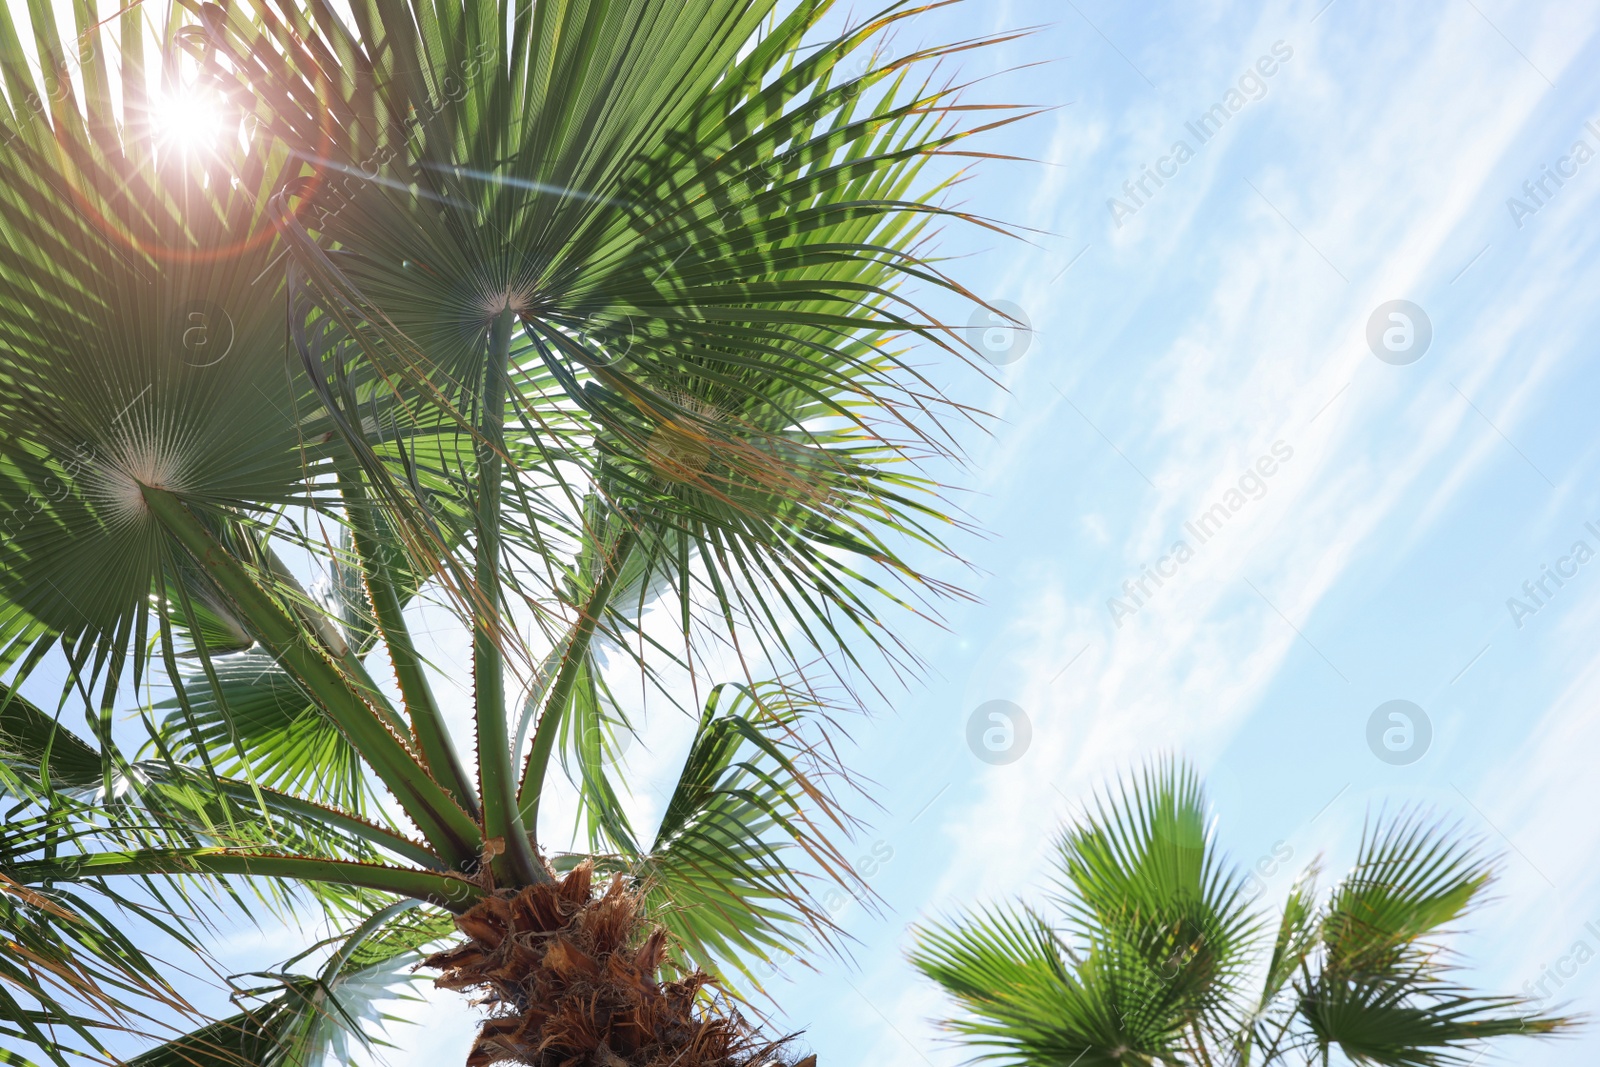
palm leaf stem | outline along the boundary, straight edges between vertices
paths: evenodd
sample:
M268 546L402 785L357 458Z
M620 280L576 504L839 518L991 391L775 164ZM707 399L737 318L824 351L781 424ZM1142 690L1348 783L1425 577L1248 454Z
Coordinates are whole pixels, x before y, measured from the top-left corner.
M264 854L218 847L191 849L152 849L64 856L18 863L9 869L8 875L26 886L43 882L77 882L117 875L192 875L269 877L370 889L425 901L461 913L483 895L482 886L458 874L307 856Z
M596 578L591 595L584 605L569 637L558 673L550 689L535 730L532 744L524 768L517 800L524 813L524 818L537 840L538 814L544 782L562 718L583 665L597 625L615 589L637 540L637 532L630 527L621 533Z
M395 853L423 866L435 869L442 869L442 861L432 850L400 833L374 824L340 810L279 791L228 779L216 779L218 792L239 803L253 803L258 796L269 810L303 818L313 824L323 824Z
M502 309L489 331L489 356L485 370L477 448L477 486L475 576L477 605L473 644L473 683L483 824L493 872L499 884L533 884L552 880L535 860L519 811L506 712L500 587L501 567L501 483L507 379L511 337L516 315L509 305Z
M176 496L166 490L145 487L142 494L153 515L179 540L225 595L233 599L254 635L295 678L308 689L380 777L429 842L453 866L466 866L476 858L481 832L471 818L428 773L399 738L325 654L310 644L298 623L264 591Z
M404 701L416 743L432 774L474 818L478 814L476 796L463 765L445 727L443 717L404 618L403 606L385 553L393 550L380 536L358 477L348 470L341 470L339 478L363 581Z
M261 548L262 558L274 581L289 590L290 605L294 612L328 649L332 658L358 686L363 700L379 712L395 730L403 734L411 728L368 671L358 651L352 647L330 617L315 606L312 598L279 555L268 545Z
M274 581L289 589L292 595L292 606L295 613L317 636L337 658L344 659L349 655L349 646L342 633L326 615L313 606L312 598L280 556L270 546L262 546L261 556Z

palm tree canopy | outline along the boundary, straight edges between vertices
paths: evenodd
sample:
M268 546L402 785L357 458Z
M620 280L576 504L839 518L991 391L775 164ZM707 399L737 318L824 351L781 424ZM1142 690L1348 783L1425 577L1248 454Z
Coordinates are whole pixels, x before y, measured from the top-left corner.
M842 682L865 647L902 663L885 608L925 610L950 591L905 562L907 544L943 552L950 510L916 461L956 455L948 420L964 416L905 361L910 344L963 360L965 346L913 300L966 293L932 259L933 225L967 217L939 203L971 133L1020 114L958 103L959 86L918 71L979 41L875 61L876 43L919 9L901 2L843 32L824 32L829 0L447 2L264 0L101 11L81 0L65 34L48 4L0 10L0 343L0 788L9 807L0 843L0 1040L64 1066L72 1054L107 1055L118 1032L156 1034L175 1017L204 1023L137 1062L304 1064L359 1028L370 1000L484 902L535 886L589 886L579 869L614 877L670 946L641 979L729 1020L732 1006L700 995L700 972L753 984L753 963L837 943L811 886L854 878L838 847L852 829L832 736L836 700L814 662ZM241 1013L205 1020L146 951L146 936L204 955L194 919L310 907L341 932L300 964L234 993ZM675 700L694 722L689 750L654 827L630 819L616 759L636 728L613 687L619 661L655 699ZM470 636L471 738L455 736L414 625L420 612L444 608ZM540 812L559 764L578 801L575 850ZM701 684L718 648L731 648L744 676ZM658 604L671 633L644 624Z

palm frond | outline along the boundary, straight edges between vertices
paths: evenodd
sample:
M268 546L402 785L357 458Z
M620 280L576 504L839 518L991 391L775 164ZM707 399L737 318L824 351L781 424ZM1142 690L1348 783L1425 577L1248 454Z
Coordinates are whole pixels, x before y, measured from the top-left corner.
M366 919L318 976L286 968L249 991L250 1008L150 1053L144 1062L307 1064L359 1015L358 987L394 961L395 898L427 901L435 924L512 885L554 884L539 854L537 814L553 752L568 763L592 840L676 938L674 996L759 961L839 942L811 887L830 881L866 895L839 848L850 832L825 704L798 664L854 658L859 636L901 662L885 606L925 611L951 590L905 564L906 540L943 551L948 510L916 461L957 458L947 418L966 418L905 360L916 342L959 357L960 342L921 311L910 290L969 296L935 265L929 242L941 221L974 221L938 203L965 148L960 87L911 75L977 42L932 49L843 78L844 64L920 9L902 2L832 38L821 31L832 0L547 1L508 9L474 2L251 0L223 7L183 0L157 22L137 3L102 21L91 3L75 1L66 37L48 4L0 13L0 454L0 786L11 808L0 838L4 938L27 951L0 980L0 1037L63 1059L56 1021L91 1055L105 1027L157 1028L144 1011L182 1011L117 915L201 953L199 917L311 902L333 917ZM643 836L628 822L609 761L632 731L611 697L602 654L633 638L632 666L660 690L670 669L698 675L710 639L732 644L747 676L787 680L714 689L660 827ZM451 604L471 631L477 761L459 759L406 616L419 596ZM217 107L225 133L189 152L154 121L163 99L187 94ZM644 610L667 604L683 647L644 634ZM513 729L505 700L515 674L529 696L526 732ZM38 696L45 664L66 668L61 700Z
M1463 838L1429 820L1422 811L1369 821L1362 839L1355 866L1335 887L1323 928L1323 940L1330 972L1359 975L1403 974L1436 954L1425 938L1460 917L1485 890L1492 878L1492 865L1477 843Z
M222 775L239 778L358 813L364 810L367 791L364 768L352 746L311 695L264 650L256 649L216 658L212 678L197 674L183 680L184 697L170 697L156 708L167 713L160 725L160 737L167 751L183 763L202 764L202 757Z
M925 221L960 217L913 188L926 161L955 148L953 89L907 84L902 62L854 80L835 80L841 63L914 10L902 4L790 64L785 59L832 5L810 1L762 29L773 5L763 0L697 0L672 12L635 0L604 7L546 3L503 24L461 8L377 3L355 5L350 26L321 4L293 30L269 9L231 16L216 45L262 97L262 120L322 169L279 214L294 256L398 413L475 432L491 318L510 307L530 343L509 361L513 401L506 428L555 441L552 427L587 426L600 458L569 474L573 501L598 485L610 505L650 531L681 530L731 631L756 625L774 655L841 645L845 627L882 642L875 597L914 602L944 589L901 563L888 534L938 545L944 521L926 483L902 462L919 451L949 452L934 415L952 410L895 355L895 335L953 346L896 291L903 280L960 290L918 254ZM391 502L421 530L429 523L404 506L405 487L382 467L360 426L359 398L323 385L323 398ZM679 575L684 604L692 577Z
M125 930L126 916L101 910L89 896L64 887L28 887L8 877L0 864L0 959L0 1035L14 1038L41 1050L55 1065L68 1067L68 1054L103 1055L108 1051L104 1038L117 1030L160 1026L160 1017L172 1011L188 1013L193 1011L166 978L159 963L147 957Z
M715 975L738 975L759 986L751 966L802 953L812 937L831 945L837 932L813 887L819 880L863 898L867 891L840 848L853 823L842 812L836 791L844 785L816 708L804 697L774 683L755 688L725 683L709 693L695 736L648 850L641 850L626 839L611 839L611 849L647 890L647 900L693 964Z
M1190 1017L1219 1021L1237 1011L1245 967L1261 926L1249 907L1242 877L1220 857L1210 836L1204 791L1197 773L1189 765L1170 759L1146 768L1112 794L1101 797L1091 813L1063 833L1058 860L1057 899L1074 933L1094 952L1104 949L1132 953L1166 977Z
M1329 1062L1334 1047L1354 1063L1402 1067L1438 1067L1477 1061L1474 1046L1499 1037L1560 1035L1579 1024L1575 1017L1536 1014L1529 998L1476 994L1450 980L1451 966L1435 936L1480 898L1492 868L1475 843L1417 813L1369 822L1354 868L1319 906L1314 863L1288 893L1267 958L1254 962L1262 923L1248 911L1241 881L1214 847L1199 778L1189 766L1168 758L1149 766L1106 795L1063 833L1053 898L1062 913L1060 930L1031 910L991 908L918 930L910 961L965 1009L943 1025L969 1042L976 1058L1030 1067L1067 1063L1237 1065ZM1260 995L1245 1003L1241 979L1260 969Z
M1524 997L1486 997L1450 986L1324 978L1301 1003L1300 1011L1321 1050L1335 1045L1354 1062L1392 1067L1439 1067L1476 1062L1482 1054L1472 1046L1495 1037L1555 1035L1572 1029L1573 1019L1533 1013Z
M234 999L247 1002L243 1010L129 1059L129 1067L315 1067L324 1062L349 1062L352 1050L382 1041L369 1024L399 1021L376 1013L374 1001L402 996L423 948L448 936L454 928L450 918L408 902L384 907L339 941L327 964L314 976L285 971L252 976L269 984L236 990Z
M1372 819L1365 829L1354 868L1335 887L1320 922L1322 965L1316 976L1301 984L1299 1011L1319 1048L1335 1045L1358 1062L1410 1067L1468 1062L1466 1048L1489 1038L1521 1034L1532 1036L1561 1033L1575 1025L1573 1018L1535 1014L1527 997L1477 995L1451 982L1452 962L1440 938L1483 894L1493 878L1494 864L1478 843L1416 811Z
M306 500L297 410L310 390L287 360L275 324L281 314L282 283L267 270L278 252L263 207L288 157L261 142L221 144L230 164L213 178L214 159L183 157L151 134L156 84L188 76L178 49L162 55L159 78L146 82L138 11L123 16L120 49L89 29L76 42L62 42L50 9L32 8L31 31L46 72L81 69L87 93L80 101L69 78L56 78L49 108L14 108L0 138L0 305L28 313L0 315L0 340L8 353L0 384L0 513L9 517L9 535L0 539L0 593L7 612L22 612L78 642L84 675L104 668L113 687L128 656L137 668L146 646L136 638L152 595L162 596L179 574L162 575L164 536L141 499L139 485L162 485L201 507ZM8 89L19 97L42 88L14 48L4 61ZM110 52L125 72L118 114L99 95L111 73ZM13 41L19 36L10 12L0 13L0 34Z
M918 928L910 959L915 967L946 990L967 1013L943 1022L946 1029L971 1043L977 1060L1028 1066L1053 1063L1078 1063L1109 1067L1117 1064L1165 1062L1182 1048L1186 1020L1173 986L1134 953L1120 953L1112 946L1089 957L1071 957L1050 926L1030 910L991 908L967 914L951 923Z

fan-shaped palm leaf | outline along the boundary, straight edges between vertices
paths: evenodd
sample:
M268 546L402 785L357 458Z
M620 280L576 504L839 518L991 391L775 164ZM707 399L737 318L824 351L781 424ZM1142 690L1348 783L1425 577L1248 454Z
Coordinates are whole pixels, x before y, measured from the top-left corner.
M1473 1045L1501 1036L1561 1034L1575 1026L1575 1018L1534 1014L1526 998L1478 995L1454 983L1443 947L1430 937L1463 914L1488 884L1493 870L1475 846L1417 814L1375 820L1364 837L1355 867L1320 905L1315 898L1315 863L1289 892L1266 960L1252 964L1264 924L1243 899L1240 880L1214 848L1198 776L1188 766L1168 759L1142 771L1064 832L1056 876L1056 925L1027 910L989 909L920 930L910 959L965 1010L945 1026L971 1042L976 1058L1029 1067L1065 1064L1285 1064L1293 1053L1326 1064L1334 1046L1355 1063L1415 1067L1463 1063ZM1243 979L1263 968L1261 993L1245 1008Z

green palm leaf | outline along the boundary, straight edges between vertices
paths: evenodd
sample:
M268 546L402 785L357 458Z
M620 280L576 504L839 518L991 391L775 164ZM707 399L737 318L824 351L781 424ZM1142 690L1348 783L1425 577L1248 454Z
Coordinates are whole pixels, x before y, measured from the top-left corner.
M116 1030L160 1025L155 1011L191 1009L122 928L123 917L103 912L83 896L64 889L32 889L18 884L0 872L0 941L6 946L0 957L0 1035L40 1048L56 1065L67 1067L69 1053L93 1055L106 1052L105 1037Z
M1323 940L1332 972L1356 974L1400 974L1433 952L1422 939L1460 917L1485 890L1492 876L1492 866L1473 843L1455 838L1427 821L1420 812L1368 824L1354 869L1337 885L1323 929Z
M1463 839L1417 812L1376 819L1366 827L1355 866L1335 888L1320 924L1322 964L1319 974L1300 988L1300 1010L1318 1047L1336 1045L1356 1062L1412 1067L1467 1062L1467 1047L1489 1038L1518 1034L1552 1034L1569 1029L1574 1020L1531 1013L1527 998L1478 996L1451 981L1454 966L1439 937L1481 897L1493 878L1493 865L1474 841Z
M1570 1028L1570 1020L1515 1011L1528 1003L1519 997L1486 997L1448 986L1375 981L1325 980L1302 1003L1301 1012L1321 1049L1334 1045L1355 1063L1400 1067L1435 1067L1476 1062L1482 1055L1471 1047L1482 1041L1502 1036L1555 1034Z
M1080 1063L1108 1067L1117 1064L1155 1064L1176 1056L1183 1046L1185 1020L1180 992L1136 953L1107 944L1086 957L1070 954L1050 926L1030 910L993 908L918 930L910 962L947 991L968 1013L946 1023L946 1028L971 1042L977 1060L1015 1064Z
M1055 926L1031 910L987 909L918 930L910 962L947 992L965 1013L945 1021L946 1029L968 1041L976 1058L1029 1067L1066 1064L1327 1064L1333 1047L1354 1062L1389 1067L1436 1067L1466 1063L1475 1044L1510 1035L1544 1036L1567 1032L1577 1019L1533 1014L1527 998L1479 995L1454 983L1444 946L1429 938L1469 909L1488 883L1492 868L1474 844L1416 814L1370 822L1353 869L1319 905L1313 865L1291 888L1265 959L1253 961L1264 923L1245 906L1241 881L1214 847L1199 778L1189 766L1169 759L1150 766L1099 801L1063 834L1053 896L1061 917ZM1243 979L1260 973L1261 991L1246 1008Z
M61 785L84 786L97 782L101 777L102 761L98 751L41 709L9 687L0 686L0 774L23 774L45 786L48 781ZM7 783L0 780L0 790L4 790Z
M693 741L648 850L639 848L629 837L607 837L617 862L649 889L649 902L686 954L689 963L715 974L736 972L759 987L751 967L801 953L811 937L831 944L836 929L810 887L819 879L862 897L867 892L840 849L850 826L834 793L843 772L834 764L814 706L803 697L774 684L753 688L727 684L715 687L708 697ZM606 833L612 820L603 817L599 824Z
M1219 1019L1235 1011L1248 955L1259 933L1259 922L1249 911L1242 878L1219 856L1208 834L1206 802L1200 780L1192 768L1171 760L1146 770L1114 795L1101 798L1092 814L1062 835L1057 898L1073 930L1095 949L1114 943L1118 952L1130 952L1167 979L1182 1012L1191 1018Z
M537 438L576 418L600 433L600 484L609 501L649 527L683 530L728 616L752 619L788 654L780 619L798 616L808 646L837 643L836 616L880 640L870 596L935 589L902 566L882 534L891 530L936 544L940 520L927 484L905 472L894 434L934 452L943 448L913 417L941 403L885 345L891 335L908 333L945 343L894 291L902 278L952 285L914 253L924 220L949 214L907 194L923 163L957 142L941 121L951 110L947 92L888 88L893 70L834 85L836 66L905 11L832 41L770 82L764 75L818 23L830 4L803 3L738 56L771 7L746 0L701 0L672 14L638 1L599 6L544 3L516 16L515 25L431 6L357 5L349 29L330 12L319 13L308 46L287 45L271 14L255 25L234 18L217 41L264 99L263 116L290 143L318 147L322 177L279 211L295 256L372 369L407 411L441 409L466 431L483 384L489 322L509 306L531 345L507 356L514 401L508 423ZM353 401L328 387L323 398L336 409ZM330 113L306 114L305 101L321 96Z
M364 768L348 741L307 692L266 652L258 649L217 658L213 666L216 685L204 674L186 678L183 702L174 696L156 707L167 712L160 729L166 749L177 759L188 764L210 763L218 772L357 812L363 810L366 793Z
M71 95L50 110L19 110L0 147L0 214L6 234L0 261L0 306L29 312L0 316L0 339L8 354L0 383L0 514L8 517L10 535L0 540L0 591L10 612L24 612L56 630L141 654L134 634L151 593L166 592L159 575L167 544L142 501L139 485L160 485L199 505L278 502L304 498L297 411L309 391L287 362L274 325L281 315L282 284L264 272L277 254L262 204L280 179L284 153L236 152L232 181L212 181L209 162L178 157L147 135L151 96L140 82L128 81L119 122L93 112L101 103L91 94L87 119L78 116ZM69 62L49 11L35 8L32 30L47 70ZM81 67L91 88L108 77L107 61L91 37L78 41L89 55ZM138 51L143 34L135 16L126 20L124 69L142 69ZM35 89L27 67L9 59L5 73L15 92ZM16 40L10 12L0 14L0 37Z
M410 980L421 949L450 935L453 925L448 918L406 902L383 908L342 939L328 961L316 976L280 972L256 977L271 979L274 985L241 991L235 997L256 999L242 1012L210 1024L129 1060L130 1067L313 1067L331 1056L334 1062L349 1062L351 1049L380 1042L364 1023L399 1021L374 1014L373 1001L395 997ZM275 985L282 991L266 996Z

